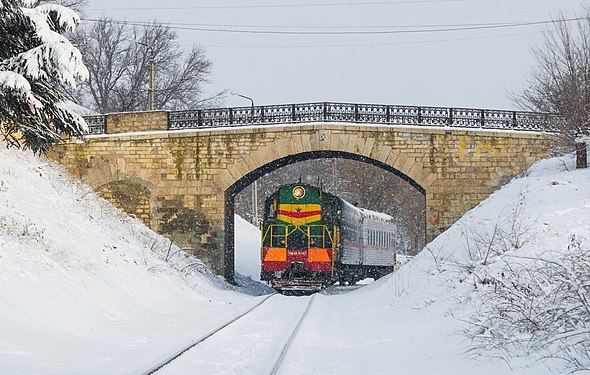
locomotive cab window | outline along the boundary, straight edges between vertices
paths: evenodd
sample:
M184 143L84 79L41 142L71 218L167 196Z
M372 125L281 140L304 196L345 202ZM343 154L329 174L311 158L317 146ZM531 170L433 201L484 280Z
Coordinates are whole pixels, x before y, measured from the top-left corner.
M308 245L308 236L303 232L299 230L295 230L295 231L288 235L287 242L287 249L307 249Z
M331 210L329 205L322 205L321 210L321 219L329 222L329 221L333 220L331 218Z

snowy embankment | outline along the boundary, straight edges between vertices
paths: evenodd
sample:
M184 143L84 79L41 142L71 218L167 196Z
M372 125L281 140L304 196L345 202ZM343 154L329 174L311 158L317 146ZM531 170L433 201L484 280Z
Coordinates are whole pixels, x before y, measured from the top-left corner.
M197 259L177 253L170 262L163 261L168 251L168 243L135 220L125 216L49 162L1 146L0 155L0 373L77 374L119 374L138 373L227 318L257 302L257 297L239 293L201 267ZM542 161L473 209L398 272L346 295L318 295L285 363L284 373L393 374L508 374L512 365L515 374L565 373L573 367L557 359L542 358L553 348L527 349L526 334L518 333L519 340L503 341L497 348L473 351L474 347L492 348L491 336L503 332L502 322L486 319L486 313L497 314L500 299L493 292L514 281L520 286L537 263L530 258L540 257L565 265L564 256L590 247L590 170L574 170L571 156ZM236 219L236 270L255 280L258 274L259 233L241 219ZM215 359L217 368L247 373L249 355L256 355L254 344L248 352ZM306 302L293 296L295 305ZM258 332L261 328L258 324L251 329ZM228 342L245 339L237 336Z
M325 360L300 368L303 373L338 371L346 373L358 363L365 363L361 370L366 373L437 374L503 374L510 373L535 375L549 373L563 374L575 370L575 362L560 360L568 355L556 350L564 343L543 347L533 340L539 331L519 329L518 324L504 324L515 319L536 319L530 306L550 297L556 289L548 287L533 298L524 290L525 304L517 309L507 305L499 285L516 286L516 292L523 291L536 277L533 271L547 263L538 259L565 263L572 251L572 237L588 260L590 248L590 170L575 170L572 156L539 161L523 176L516 178L468 213L399 271L360 290L339 297L337 302L322 298L322 314L335 318L309 323L309 331L315 331L314 336L292 354L304 357L312 353ZM577 335L590 323L590 313L584 315L573 329ZM571 354L585 366L590 365L588 353L572 350ZM554 314L563 314L557 307L571 308L573 303L556 300ZM577 290L589 297L588 283ZM589 335L587 328L584 336L575 336L587 344ZM331 345L326 345L324 338L329 336Z
M41 160L26 152L6 149L4 145L0 146L0 373L77 373L135 373L191 339L217 322L254 303L252 297L229 290L228 286L202 267L196 258L181 255L174 246L171 253L178 253L168 262L163 261L168 251L168 242L148 229L139 222L121 213L105 201L96 197L89 188L75 182L51 162ZM182 269L195 269L189 273Z

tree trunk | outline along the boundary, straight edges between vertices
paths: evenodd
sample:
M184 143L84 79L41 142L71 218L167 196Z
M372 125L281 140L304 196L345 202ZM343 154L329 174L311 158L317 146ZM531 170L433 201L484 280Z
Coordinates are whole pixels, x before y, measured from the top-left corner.
M576 145L576 168L578 169L587 168L587 144L584 142L577 142Z

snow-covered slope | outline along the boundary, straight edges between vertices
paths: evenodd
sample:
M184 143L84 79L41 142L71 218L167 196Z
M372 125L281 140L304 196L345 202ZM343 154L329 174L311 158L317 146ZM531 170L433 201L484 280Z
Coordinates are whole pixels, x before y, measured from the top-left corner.
M168 243L138 222L120 213L81 184L74 183L61 169L30 154L0 147L0 374L36 373L41 374L138 373L168 353L258 301L257 297L239 293L201 267L197 259L178 254L165 263ZM494 287L490 280L516 280L509 270L519 264L532 267L531 256L561 261L574 245L588 249L590 236L590 170L573 170L573 158L566 157L538 162L527 174L515 179L471 211L427 247L421 254L394 274L346 295L318 295L287 360L284 373L393 374L506 374L511 370L505 361L492 357L503 356L518 374L564 373L571 369L559 360L539 359L548 352L530 352L516 345L508 351L470 349L483 343L470 337L486 337L482 325L495 323L482 318L488 311L482 303ZM256 279L259 267L258 250L259 232L236 217L236 271ZM246 369L249 357L245 355L216 359L217 369Z
M303 358L311 352L327 360L299 369L305 373L329 371L331 360L335 360L334 351L338 353L338 369L347 369L355 363L364 362L364 373L439 374L507 374L512 367L517 374L569 373L573 367L556 358L557 354L548 350L536 351L526 347L527 342L498 348L483 340L494 322L487 320L485 314L491 312L501 318L511 312L491 309L495 296L491 275L509 285L516 277L511 269L532 279L521 271L535 268L531 258L539 257L550 260L563 259L571 252L571 238L575 235L586 252L590 251L590 170L575 170L572 156L537 162L524 176L516 178L468 213L399 271L360 290L339 297L337 303L323 298L322 313L336 318L312 324L318 339L308 341L305 346L298 346L296 354ZM589 366L589 357L575 353L585 366ZM328 347L320 338L328 336L335 347ZM516 339L517 331L503 332Z
M197 259L176 254L169 263L163 261L169 244L136 220L123 215L108 203L98 198L86 187L74 182L50 161L40 160L29 153L6 149L2 144L0 153L0 373L134 373L168 350L177 349L180 342L188 341L200 330L205 331L213 324L242 306L253 302L251 297L226 290L227 286L208 272L178 272L190 265L202 270Z

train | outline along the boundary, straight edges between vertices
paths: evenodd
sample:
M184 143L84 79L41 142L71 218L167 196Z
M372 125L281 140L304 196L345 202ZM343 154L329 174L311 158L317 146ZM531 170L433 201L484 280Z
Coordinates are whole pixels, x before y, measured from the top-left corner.
M357 207L339 197L312 185L299 182L280 186L265 199L263 218L261 229L261 280L265 281L279 292L316 292L332 284L352 285L366 278L377 279L393 271L396 263L396 248L399 241L397 227L392 216Z

